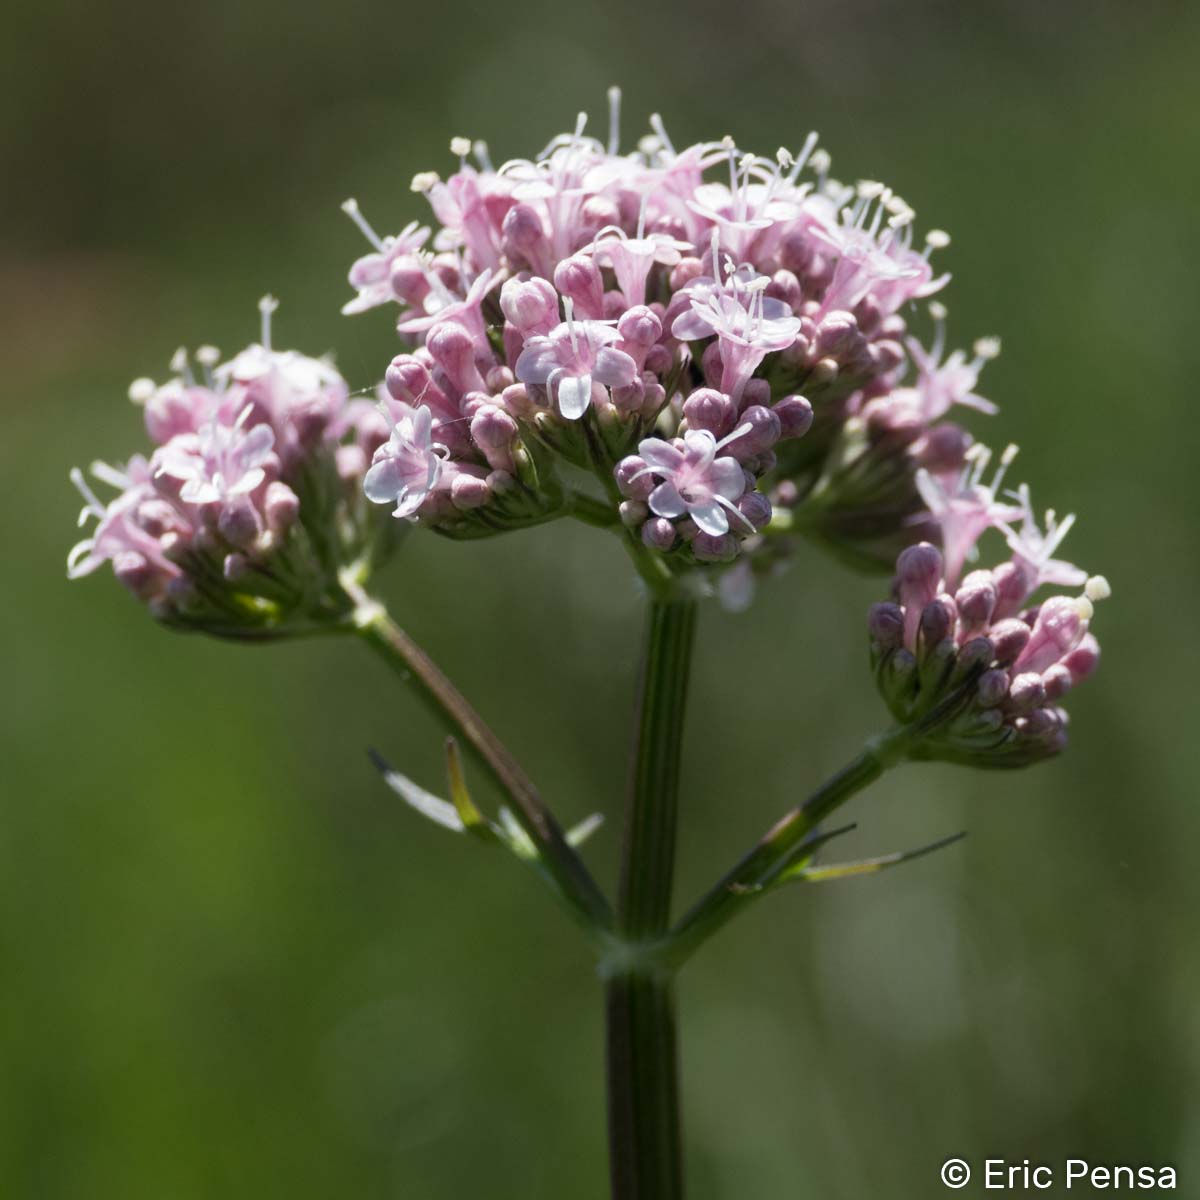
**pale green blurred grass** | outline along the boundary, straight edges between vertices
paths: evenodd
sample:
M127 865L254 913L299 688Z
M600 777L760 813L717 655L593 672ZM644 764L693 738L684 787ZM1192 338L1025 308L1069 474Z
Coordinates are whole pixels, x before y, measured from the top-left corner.
M1196 655L1189 624L1197 595L1195 175L1200 106L1195 15L1176 5L989 7L749 4L731 19L719 6L392 10L378 4L93 10L60 3L12 16L0 137L7 217L0 227L0 309L6 365L0 452L4 687L1 692L0 945L4 958L0 1192L24 1198L600 1196L604 1193L599 1003L587 956L574 931L515 866L417 823L385 794L364 760L369 743L436 785L440 731L360 649L331 643L248 649L162 633L105 578L68 586L62 572L76 508L66 468L138 447L138 416L122 398L130 377L159 372L178 343L249 341L261 291L280 294L279 338L313 352L333 347L356 386L370 383L392 350L386 315L341 320L344 266L360 245L335 206L352 191L379 225L420 215L407 183L457 132L486 135L499 157L534 150L616 78L627 86L629 132L658 107L678 141L730 131L767 149L819 127L842 170L894 182L927 223L952 230L951 331L963 340L998 331L1006 346L984 389L1005 407L988 436L1022 443L1021 470L1039 502L1081 512L1071 549L1116 588L1096 620L1106 655L1099 676L1072 701L1074 744L1067 758L1034 772L991 777L935 766L897 772L854 807L863 853L911 845L965 826L967 843L890 876L781 897L708 949L682 980L690 1162L695 1197L929 1197L945 1156L1174 1162L1200 1172L1198 1067ZM614 816L590 855L611 878L639 616L635 590L618 552L590 530L556 528L473 547L414 536L382 585L402 618L493 720L567 819L598 808ZM693 701L679 895L684 900L884 720L862 660L862 613L881 587L808 554L743 618L704 613Z

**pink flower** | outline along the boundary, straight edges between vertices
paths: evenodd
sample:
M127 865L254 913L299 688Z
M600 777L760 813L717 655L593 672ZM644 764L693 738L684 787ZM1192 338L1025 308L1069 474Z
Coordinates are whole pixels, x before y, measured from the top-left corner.
M649 510L658 516L671 519L689 516L703 533L715 536L726 534L730 528L729 513L753 533L753 527L734 504L746 490L745 471L736 459L717 454L731 438L743 435L746 429L740 428L720 442L707 430L688 430L681 439L670 442L657 438L643 439L637 453L646 465L630 477L650 476L661 480L648 497Z
M486 327L482 317L481 308L488 293L501 282L501 276L486 268L471 283L464 297L460 297L451 292L432 270L428 273L432 289L425 301L426 316L405 318L396 326L401 333L426 333L435 325L443 321L453 321L463 326L478 343L485 345L487 340Z
M636 237L630 238L619 227L613 226L601 231L590 245L582 251L591 255L599 265L610 267L613 271L623 298L628 306L642 305L645 301L646 281L652 268L657 264L672 266L678 263L683 252L692 248L690 243L673 238L664 233L643 233L640 227Z
M722 367L721 390L738 400L745 385L769 353L784 350L794 342L802 324L784 302L765 296L764 291L770 280L764 276L756 276L747 281L734 273L725 283L699 282L690 289L690 308L674 319L671 332L675 337L685 341L700 340L716 334L720 349Z
M179 435L155 453L151 463L156 481L166 476L176 484L179 499L187 504L202 505L227 501L236 496L248 495L260 487L267 478L267 469L276 461L273 453L274 433L269 425L246 426L252 410L247 406L232 426L214 422L207 423L197 433Z
M973 358L969 361L963 351L955 350L942 362L945 342L944 308L931 302L930 309L934 315L936 326L934 341L928 351L914 338L906 338L906 346L917 369L917 378L912 387L897 388L893 394L896 399L908 401L921 418L928 423L938 420L956 404L991 415L998 411L996 404L974 393L982 366L1000 352L997 339L980 339L975 344Z
M614 326L597 321L573 321L568 306L568 318L547 335L530 337L517 360L514 368L517 379L526 384L542 386L556 393L561 416L569 420L580 419L591 403L593 382L611 388L631 385L637 377L637 367L631 356L611 345L621 338Z
M357 296L342 307L343 314L355 314L398 299L392 285L392 272L397 262L413 257L429 236L429 227L419 227L415 221L408 224L398 235L381 238L362 215L355 200L349 199L341 205L374 248L374 252L361 257L354 262L349 273L349 282L357 291Z
M1075 514L1070 514L1059 520L1053 510L1047 510L1045 517L1045 532L1040 528L1032 506L1028 484L1021 484L1015 494L1019 507L1021 525L1019 531L1006 523L1001 524L1016 564L1021 571L1028 596L1045 584L1074 587L1083 584L1087 577L1086 572L1070 563L1053 557L1075 522Z
M143 457L135 455L121 471L102 463L93 464L91 470L95 477L118 490L118 495L106 505L100 501L77 468L72 470L71 479L84 498L85 504L79 518L80 526L93 517L98 522L92 536L76 544L68 555L68 578L76 579L90 574L107 561L141 594L159 589L182 572L165 557L160 540L161 531L148 531L139 520L139 511L144 505L156 503L149 465ZM157 586L153 589L148 586L151 581Z
M432 412L424 407L414 408L396 401L380 405L391 426L390 438L374 452L372 464L364 479L363 488L368 499L377 504L395 503L394 516L398 518L412 518L438 481L442 466L441 448L432 442Z
M973 553L976 544L985 531L1021 515L1021 510L998 502L996 497L1006 469L1016 455L1016 447L1010 445L1001 456L999 466L990 485L984 485L980 480L990 461L990 450L978 444L968 451L970 462L952 485L922 468L916 475L916 486L929 511L940 525L945 559L945 577L950 588L957 587L965 562Z

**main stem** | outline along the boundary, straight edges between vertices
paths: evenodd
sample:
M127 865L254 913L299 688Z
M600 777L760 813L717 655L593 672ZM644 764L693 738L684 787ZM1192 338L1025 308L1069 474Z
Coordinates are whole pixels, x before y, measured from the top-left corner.
M679 1111L677 1044L672 976L650 950L669 928L683 723L695 622L695 602L655 598L650 601L639 684L635 745L627 807L617 915L617 933L622 950L606 979L607 1072L611 1181L613 1200L682 1200L683 1180Z

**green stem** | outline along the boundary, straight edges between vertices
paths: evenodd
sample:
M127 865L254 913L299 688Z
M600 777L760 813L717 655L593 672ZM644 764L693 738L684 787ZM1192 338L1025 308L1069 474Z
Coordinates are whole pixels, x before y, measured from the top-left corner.
M607 1075L612 1194L615 1200L681 1200L683 1193L675 1014L671 974L656 964L653 954L639 954L639 947L653 947L669 928L683 723L695 622L695 602L651 598L638 694L636 737L626 817L616 929L626 956L613 964L606 978Z
M873 739L853 761L825 782L800 805L787 813L684 915L671 935L670 959L677 967L702 943L707 940L761 892L746 891L783 866L798 847L828 815L881 776L886 769L902 760L913 740L914 728L905 726Z
M435 663L390 617L383 605L368 595L356 581L344 577L341 584L354 605L353 628L405 681L413 685L427 705L440 717L449 720L462 736L467 747L514 804L516 818L539 849L543 862L561 893L590 926L610 928L613 916L607 900L580 858L567 842L563 831L514 757Z
M620 524L620 517L615 505L610 504L579 491L571 491L569 495L569 515L583 523L599 528L614 528Z

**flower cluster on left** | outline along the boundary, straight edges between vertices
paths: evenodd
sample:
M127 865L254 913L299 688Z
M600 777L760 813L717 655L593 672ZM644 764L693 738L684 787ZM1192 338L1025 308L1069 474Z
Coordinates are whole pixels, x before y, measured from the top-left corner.
M353 607L339 580L346 569L363 576L384 556L404 524L391 521L363 497L363 481L372 454L390 435L384 415L367 400L351 399L347 385L330 361L271 347L271 317L277 303L268 296L261 301L262 339L223 364L214 346L178 352L171 365L175 375L163 384L140 378L130 388L130 398L143 407L146 429L155 446L148 457L136 454L122 468L94 462L90 474L118 493L108 502L101 501L78 468L71 475L85 501L79 524L96 521L90 535L72 549L67 566L71 578L83 577L109 561L117 578L165 624L232 637L259 638L314 631L342 620Z

